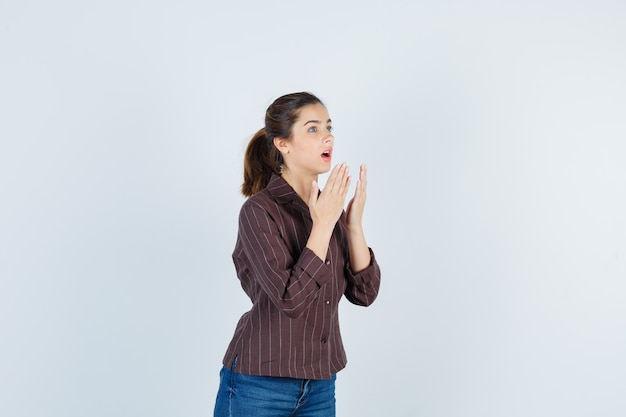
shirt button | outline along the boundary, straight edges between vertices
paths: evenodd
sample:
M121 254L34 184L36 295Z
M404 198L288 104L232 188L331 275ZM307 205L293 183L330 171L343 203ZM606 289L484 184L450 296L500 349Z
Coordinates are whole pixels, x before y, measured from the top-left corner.
M327 299L325 302L326 305L329 305L330 303L329 299L328 301Z
M330 265L331 263L331 261L330 260L326 260L325 264L326 262L326 265Z

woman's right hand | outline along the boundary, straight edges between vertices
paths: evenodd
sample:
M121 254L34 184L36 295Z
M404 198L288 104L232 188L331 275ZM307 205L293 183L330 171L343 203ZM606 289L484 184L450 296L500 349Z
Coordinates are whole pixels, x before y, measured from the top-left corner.
M350 183L349 168L344 162L334 168L329 177L323 190L319 194L319 187L316 181L313 182L309 200L309 208L314 226L329 227L331 234L343 211L348 190Z

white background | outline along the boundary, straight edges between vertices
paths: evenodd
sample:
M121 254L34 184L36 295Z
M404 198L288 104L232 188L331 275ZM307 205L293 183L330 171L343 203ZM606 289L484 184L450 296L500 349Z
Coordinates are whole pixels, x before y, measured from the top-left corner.
M235 276L230 256L235 242L244 146L262 124L265 109L276 96L305 89L316 94L327 104L336 129L336 162L347 161L354 175L360 162L370 166L366 233L382 267L383 283L377 303L367 309L341 303L341 323L350 364L337 379L338 416L571 416L625 416L626 410L626 4L620 1L387 1L383 2L169 1L1 1L0 10L0 414L4 416L211 416L221 359L240 315L250 306Z

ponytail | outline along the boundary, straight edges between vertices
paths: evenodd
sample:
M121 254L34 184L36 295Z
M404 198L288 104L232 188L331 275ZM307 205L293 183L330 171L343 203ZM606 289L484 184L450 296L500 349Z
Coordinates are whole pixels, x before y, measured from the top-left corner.
M244 196L249 197L265 188L269 182L273 173L281 174L283 162L282 156L273 143L274 138L280 138L287 139L291 137L292 127L299 115L300 109L305 106L318 103L323 104L318 98L309 92L300 92L285 95L278 98L268 107L265 117L265 127L259 130L252 138L247 147L244 158L244 181L241 187L241 191Z
M265 128L261 128L252 138L249 143L245 152L244 161L244 181L241 187L241 191L244 196L249 197L265 188L269 182L272 173L280 173L282 162L282 157L280 153L273 144L273 138L267 138Z

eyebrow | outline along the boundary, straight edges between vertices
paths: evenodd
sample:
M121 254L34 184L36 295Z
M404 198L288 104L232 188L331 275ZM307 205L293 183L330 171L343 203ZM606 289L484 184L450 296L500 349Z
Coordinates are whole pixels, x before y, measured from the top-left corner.
M304 126L305 126L310 123L315 123L319 124L322 123L318 120L310 120L306 122L305 121ZM332 123L332 120L329 118L327 121L327 123Z

